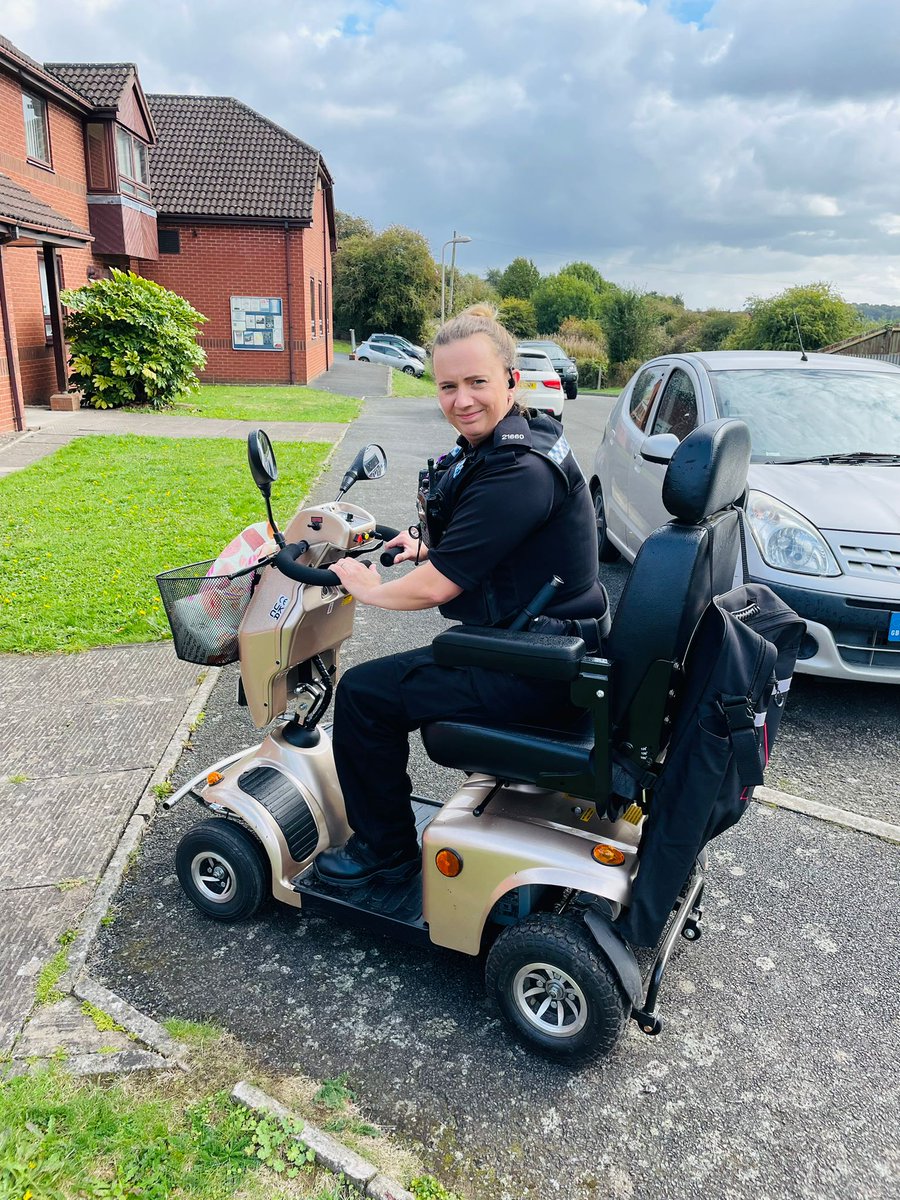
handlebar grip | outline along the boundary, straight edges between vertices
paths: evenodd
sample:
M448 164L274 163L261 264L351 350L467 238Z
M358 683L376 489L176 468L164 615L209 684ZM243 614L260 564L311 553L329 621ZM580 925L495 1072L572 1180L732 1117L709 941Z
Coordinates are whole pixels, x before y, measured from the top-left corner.
M399 530L397 530L387 526L376 525L374 531L374 535L384 541L388 541L391 540L399 535Z
M295 562L296 558L310 547L308 543L302 542L285 546L276 556L273 561L273 565L283 574L292 580L308 585L326 587L342 586L339 577L333 572L329 570L309 567Z
M404 547L400 545L384 551L380 554L380 563L384 566L389 567L395 565L395 560L403 551Z

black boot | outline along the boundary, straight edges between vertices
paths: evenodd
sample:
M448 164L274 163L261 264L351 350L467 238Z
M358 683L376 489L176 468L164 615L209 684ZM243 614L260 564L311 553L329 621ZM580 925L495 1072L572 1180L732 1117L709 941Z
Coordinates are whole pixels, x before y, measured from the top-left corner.
M421 869L421 851L417 845L393 853L387 856L377 853L354 834L342 847L331 848L320 853L313 864L318 879L331 885L344 886L354 886L363 884L375 878L393 881L409 879Z

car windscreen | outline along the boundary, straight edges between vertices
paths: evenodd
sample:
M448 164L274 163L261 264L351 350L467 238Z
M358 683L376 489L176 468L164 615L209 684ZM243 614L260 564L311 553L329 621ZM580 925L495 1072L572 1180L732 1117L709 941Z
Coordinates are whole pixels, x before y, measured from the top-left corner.
M733 416L745 421L750 428L754 461L773 461L860 452L889 455L900 454L900 373L853 370L801 369L728 370L709 372L720 416Z

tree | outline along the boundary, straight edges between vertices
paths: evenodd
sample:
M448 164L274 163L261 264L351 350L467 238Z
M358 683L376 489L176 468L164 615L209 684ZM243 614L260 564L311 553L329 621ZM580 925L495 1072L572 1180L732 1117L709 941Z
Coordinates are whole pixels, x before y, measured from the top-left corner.
M417 340L436 304L439 288L438 272L427 243L421 234L401 226L393 226L376 236L353 235L342 244L335 258L333 291L335 328L345 333L352 327L360 334L384 330Z
M628 360L645 358L653 342L654 317L643 295L634 290L619 290L611 297L606 305L601 319L608 339L611 363L620 363Z
M701 351L721 350L729 338L742 326L749 322L749 316L745 313L740 313L714 310L710 310L700 315L701 321L698 338L698 346Z
M66 336L72 356L71 380L81 389L84 401L98 409L147 404L161 410L198 387L197 373L206 363L206 354L196 341L197 326L208 320L183 298L142 276L112 268L111 277L59 294L69 311L66 318Z
M335 213L336 235L339 244L354 236L374 237L374 229L370 222L364 218L356 216L337 210Z
M474 273L463 273L454 268L453 277L453 313L458 313L468 306L480 302L496 304L498 298L496 289L487 281ZM446 278L447 294L449 299L451 287L451 274L448 270ZM447 316L451 315L448 302Z
M568 264L560 269L559 275L570 275L587 283L599 294L603 292L609 286L600 273L592 264L582 261L577 261Z
M586 282L570 274L561 274L544 278L533 293L532 300L540 332L554 333L567 317L591 318L597 316L599 309L599 297L595 290Z
M797 330L798 324L804 349L815 350L854 335L862 330L860 315L826 282L815 282L789 288L769 298L751 297L747 302L750 321L735 331L726 342L727 348L773 350L792 350L800 347Z
M500 303L498 311L498 319L509 331L515 337L521 339L537 338L538 330L534 307L530 301L514 297L509 297Z
M534 292L540 281L540 273L532 261L518 256L507 267L501 275L496 286L501 297L505 299L512 297L527 300L531 299Z

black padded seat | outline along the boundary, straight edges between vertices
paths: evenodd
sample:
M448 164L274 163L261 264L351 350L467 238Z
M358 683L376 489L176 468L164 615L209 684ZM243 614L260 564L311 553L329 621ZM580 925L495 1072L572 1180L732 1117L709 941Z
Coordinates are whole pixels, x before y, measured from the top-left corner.
M541 775L578 775L589 769L593 745L593 729L589 718L584 718L574 730L552 730L522 725L473 725L461 721L445 720L424 725L420 732L429 758L440 765L474 773L478 772L515 782L538 783Z

